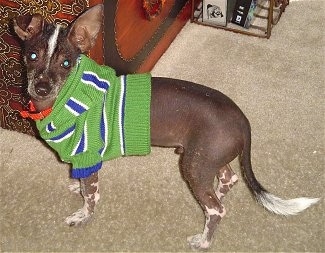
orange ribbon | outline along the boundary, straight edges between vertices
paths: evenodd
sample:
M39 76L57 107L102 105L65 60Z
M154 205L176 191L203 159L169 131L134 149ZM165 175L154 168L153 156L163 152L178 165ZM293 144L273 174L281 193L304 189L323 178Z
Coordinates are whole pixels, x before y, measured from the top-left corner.
M52 111L52 108L49 108L40 112L36 112L36 109L31 100L29 103L29 110L27 111L21 111L20 114L23 118L30 118L34 120L39 120L43 119L49 115Z

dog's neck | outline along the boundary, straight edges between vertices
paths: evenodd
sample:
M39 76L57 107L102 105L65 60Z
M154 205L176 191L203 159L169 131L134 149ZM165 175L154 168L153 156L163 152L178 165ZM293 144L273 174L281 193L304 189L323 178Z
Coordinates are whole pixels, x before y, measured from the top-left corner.
M55 100L51 101L38 101L33 99L32 98L30 102L33 104L33 105L36 112L40 112L45 110L49 110L48 109L53 107Z
M35 105L32 100L29 103L29 110L27 111L21 111L20 113L23 118L30 118L34 120L39 120L43 119L49 115L52 111L52 106L47 107L46 109L40 110L35 107Z

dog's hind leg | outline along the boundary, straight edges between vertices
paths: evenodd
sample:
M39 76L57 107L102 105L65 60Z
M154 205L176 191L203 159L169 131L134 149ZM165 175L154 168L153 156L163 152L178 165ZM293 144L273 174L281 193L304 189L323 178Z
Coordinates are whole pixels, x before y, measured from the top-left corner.
M94 213L95 207L100 197L99 193L98 178L98 173L93 173L93 174L86 178L81 179L80 182L81 189L81 193L84 199L84 206L80 209L65 219L65 221L68 225L72 226L76 226L84 223L88 221Z
M188 242L191 248L195 250L204 250L210 247L214 232L221 219L226 213L225 209L215 193L213 185L216 174L216 171L214 167L214 161L208 161L207 156L198 152L192 152L189 155L185 150L180 164L184 179L187 180L188 184L203 210L206 218L205 225L203 233L188 237Z
M223 167L219 169L217 174L218 180L218 185L216 190L216 194L221 202L227 192L231 189L238 180L238 176L233 172L229 164L228 164Z

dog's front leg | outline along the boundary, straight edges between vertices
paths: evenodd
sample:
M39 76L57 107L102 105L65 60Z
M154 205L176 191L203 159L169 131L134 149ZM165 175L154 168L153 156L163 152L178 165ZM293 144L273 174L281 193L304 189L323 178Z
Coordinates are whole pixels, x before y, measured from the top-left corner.
M81 184L80 180L74 180L73 183L71 183L68 187L68 188L72 193L81 194L81 188L80 184Z
M100 198L98 182L98 172L94 173L88 177L80 180L81 193L84 199L84 206L80 209L65 219L65 221L68 225L73 226L81 225L89 220L94 212L95 207Z

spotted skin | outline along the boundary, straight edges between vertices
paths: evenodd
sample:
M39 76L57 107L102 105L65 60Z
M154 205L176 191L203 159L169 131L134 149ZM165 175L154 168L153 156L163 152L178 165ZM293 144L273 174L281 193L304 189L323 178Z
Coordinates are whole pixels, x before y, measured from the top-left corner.
M190 148L183 148L182 150L180 163L182 175L187 182L194 196L200 204L205 215L205 224L203 232L187 238L189 246L194 250L205 250L209 248L213 239L213 235L217 227L221 220L226 214L226 210L217 195L217 191L214 190L214 180L216 176L222 178L225 173L225 180L221 179L223 185L228 183L226 180L229 173L230 175L230 168L227 164L216 170L216 161L213 159L206 159L206 157L212 157L214 151L209 149L198 149L199 142L204 140L197 139L192 141ZM222 184L220 191L224 192L224 187Z
M98 177L98 173L93 173L92 175L86 178L80 180L80 187L81 193L84 199L84 206L80 209L75 212L71 215L66 218L65 221L68 225L73 226L77 226L87 222L91 217L95 211L95 207L99 200L100 196L99 192ZM73 192L77 192L78 190L76 183L71 186L75 186L70 188Z
M219 169L217 173L218 181L218 186L215 192L215 195L220 202L216 201L217 205L211 208L205 205L203 209L206 216L205 226L202 234L198 234L187 238L189 244L192 249L197 250L205 250L209 248L211 244L213 237L214 232L217 226L220 222L222 218L226 215L226 210L221 203L225 195L232 187L238 180L237 176L232 170L229 164L228 164L223 167ZM213 194L207 197L213 200Z
M217 175L218 179L218 185L216 190L216 194L219 200L222 201L225 195L234 185L238 180L238 176L233 172L229 164L226 165L219 170Z

